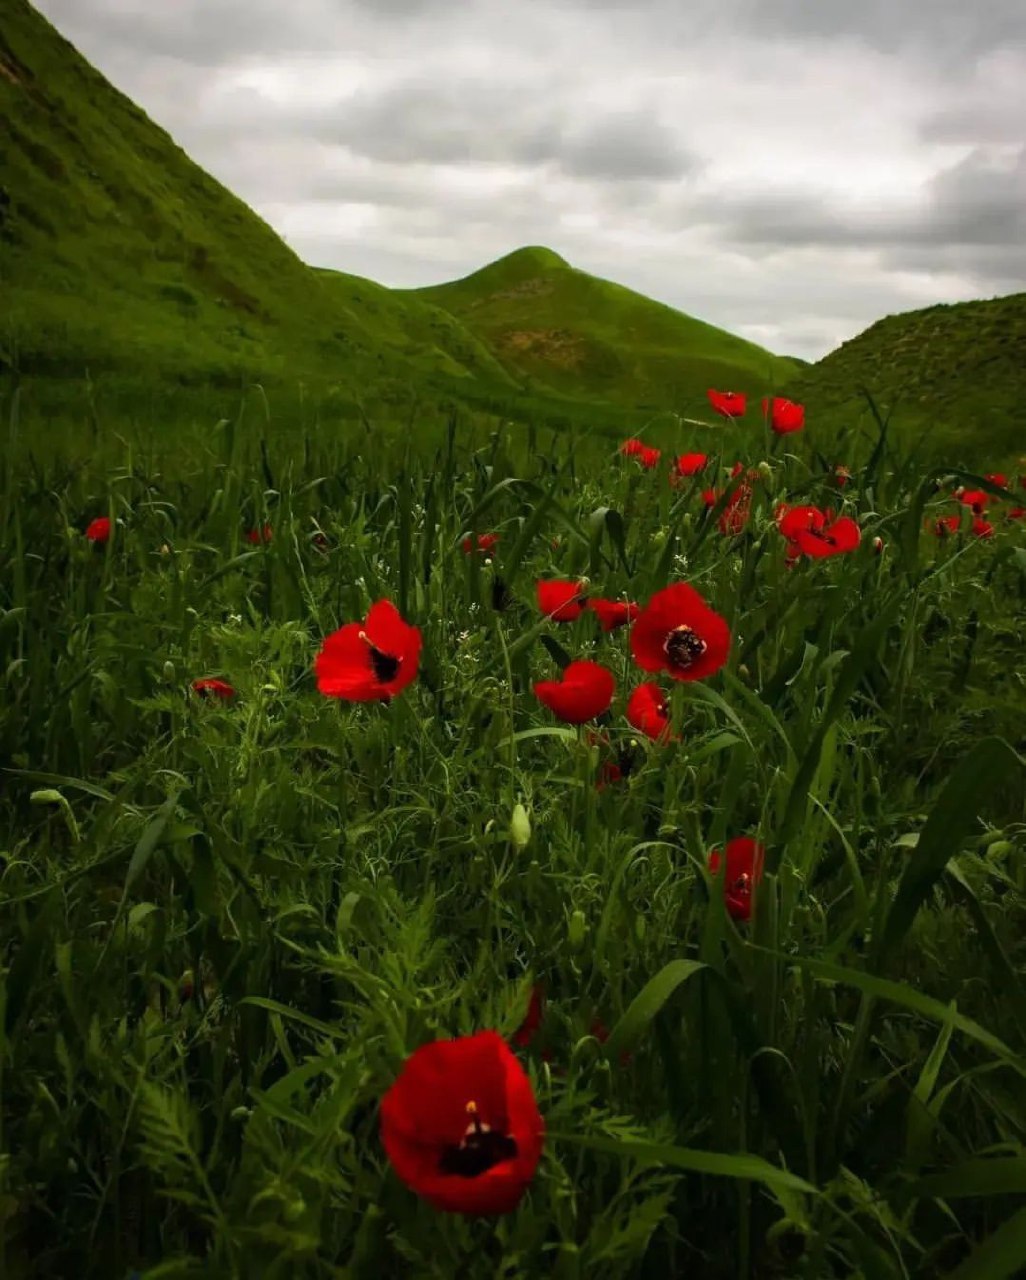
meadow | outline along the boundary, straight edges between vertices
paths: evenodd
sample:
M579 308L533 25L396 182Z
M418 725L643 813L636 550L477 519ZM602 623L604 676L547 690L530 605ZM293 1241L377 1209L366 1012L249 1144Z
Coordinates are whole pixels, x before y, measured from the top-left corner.
M735 422L703 409L704 427L664 415L639 428L640 447L582 418L558 427L462 411L364 415L335 431L279 421L275 400L251 389L237 416L188 419L143 433L87 404L46 425L8 397L0 495L0 1272L7 1278L336 1277L928 1278L997 1280L1026 1266L1026 785L1026 680L1021 659L1026 547L1019 476L932 465L886 430L774 433L756 409ZM671 618L658 602L685 583L705 602ZM423 1145L435 1126L450 1134L426 1176ZM380 628L384 600L403 620Z

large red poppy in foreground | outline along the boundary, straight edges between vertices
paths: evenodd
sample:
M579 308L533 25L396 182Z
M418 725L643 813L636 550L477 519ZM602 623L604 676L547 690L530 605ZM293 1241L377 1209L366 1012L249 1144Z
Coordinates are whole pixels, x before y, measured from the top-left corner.
M440 1210L476 1215L508 1213L515 1208L534 1175L544 1143L544 1125L527 1075L500 1035L491 1029L469 1037L436 1041L418 1048L406 1061L401 1073L381 1103L381 1137L389 1158L401 1181Z
M708 606L699 593L688 584L678 583L667 587L653 596L634 622L630 638L632 653L639 666L646 671L665 671L674 679L687 681L706 678L720 669L726 661L730 647L730 629L726 620Z
M763 877L765 847L750 837L739 837L729 841L726 847L726 864L724 878L724 897L728 912L735 920L748 921L751 916L753 891ZM717 849L709 854L708 865L711 874L718 875L721 863L721 853Z
M586 587L582 583L565 580L543 580L536 583L536 592L539 609L553 621L560 622L569 622L577 619L585 607L585 599Z
M364 622L347 624L326 638L314 664L319 691L326 695L352 701L388 700L404 688L416 678L421 644L421 632L406 623L390 600L380 600L371 607Z
M611 672L600 664L587 660L570 662L562 672L561 679L556 681L539 681L534 684L534 692L541 702L567 723L582 724L608 710L615 691L615 681Z

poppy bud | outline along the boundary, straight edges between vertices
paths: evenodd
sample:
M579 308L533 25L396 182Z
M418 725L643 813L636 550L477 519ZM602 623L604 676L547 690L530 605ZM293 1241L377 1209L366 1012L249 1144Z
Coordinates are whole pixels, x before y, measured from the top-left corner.
M884 551L885 544L882 538L878 536L875 536L872 542L873 549L876 554L880 554Z
M874 799L879 800L882 794L879 778L875 774L870 778L868 790L870 794Z
M175 679L175 668L172 662L168 660L164 662L162 672L165 683L172 684Z
M510 837L514 845L519 849L525 848L531 839L531 824L526 809L522 803L516 803L513 809L510 824Z
M234 1120L240 1120L247 1119L251 1113L251 1109L243 1104L233 1109L230 1114L230 1118Z
M773 471L768 461L762 460L758 465L756 469L763 478L767 481L772 478Z
M184 971L179 980L178 989L179 999L183 1002L190 1000L194 994L195 987L193 970L189 969Z
M1002 839L990 843L986 848L986 855L988 858L995 857L1004 857L1012 851L1014 845L1010 841Z
M745 680L749 680L751 673L747 664L741 664L738 669L738 673L741 678Z
M166 556L170 555L171 551L170 547L167 543L163 543L160 548L160 553L162 556Z
M571 913L568 930L568 940L573 951L579 950L583 944L585 938L587 922L585 914L578 909Z

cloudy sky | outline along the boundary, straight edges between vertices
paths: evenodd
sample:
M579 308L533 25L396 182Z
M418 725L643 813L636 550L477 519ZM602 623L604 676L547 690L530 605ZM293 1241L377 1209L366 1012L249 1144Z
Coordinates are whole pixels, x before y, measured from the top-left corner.
M209 171L245 199L307 260L406 288L456 278L525 243L549 246L574 264L780 351L815 360L883 315L926 305L1026 290L1026 0L286 0L33 0L57 28Z

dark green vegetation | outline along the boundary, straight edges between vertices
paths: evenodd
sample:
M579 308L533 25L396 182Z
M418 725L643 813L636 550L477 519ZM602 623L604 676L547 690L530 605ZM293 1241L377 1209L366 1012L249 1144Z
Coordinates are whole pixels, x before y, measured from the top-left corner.
M1026 592L1022 525L997 518L994 539L933 538L922 521L952 508L947 489L888 453L841 442L856 476L839 495L805 439L790 439L756 489L749 530L724 539L698 497L588 441L549 463L552 442L516 428L475 450L480 429L457 430L424 462L359 442L310 441L306 454L229 425L167 475L127 452L116 466L6 461L0 482L0 1272L6 1279L162 1277L645 1277L996 1280L1026 1264L1026 832L1021 618ZM525 1056L549 1133L540 1170L518 1211L497 1222L438 1215L390 1172L378 1138L378 1104L408 1052L426 1040L488 1027L514 1032L535 979L546 984L546 1017ZM623 630L601 637L591 613L564 627L538 620L534 580L586 573L599 593L642 600L671 580L690 580L732 624L729 665L709 682L672 688L675 745L637 744L627 781L597 790L598 769L632 742L623 703L639 679ZM345 705L319 695L310 668L323 636L386 596L424 633L420 676L392 705ZM569 656L602 660L618 679L606 747L555 722L530 692ZM772 509L781 498L829 503L859 517L865 541L854 555L787 568ZM733 924L704 869L707 850L740 833L764 839L770 857L751 926ZM494 566L460 553L464 530L501 533ZM203 703L188 687L199 676L221 676L238 689L232 703ZM106 511L117 521L107 548L87 546L80 529ZM753 455L750 429L737 427L716 467ZM518 801L531 812L531 842L514 848L509 820ZM496 572L514 599L503 613L491 607ZM251 548L242 533L269 520L271 543ZM597 1017L612 1031L604 1046L589 1034Z
M892 414L893 429L907 440L917 440L927 454L981 465L981 452L1004 463L1019 460L1026 450L1026 293L985 301L939 306L884 318L790 382L784 394L806 404L824 433L857 421L871 422L862 390L866 390Z

